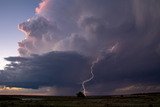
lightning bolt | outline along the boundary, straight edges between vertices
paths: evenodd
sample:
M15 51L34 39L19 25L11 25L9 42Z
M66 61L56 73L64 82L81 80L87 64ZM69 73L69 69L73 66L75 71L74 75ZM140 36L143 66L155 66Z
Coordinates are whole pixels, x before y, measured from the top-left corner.
M90 81L94 78L93 67L94 69L95 64L99 62L99 57L97 57L96 60L93 61L91 67L90 66L91 77L88 79L82 82L82 86L84 95L86 95L85 83L89 82Z
M85 80L82 82L83 93L86 97L86 91L85 84L93 79L94 77L93 69L95 65L96 64L105 57L103 55L102 56L100 52L99 54L96 59L96 60L93 61L90 68L91 76L89 79ZM107 52L112 53L116 52L117 48L119 44L118 41L117 43L112 46L112 47L107 50L108 52L103 51L106 53L109 53ZM101 51L102 53L104 52L102 51Z
M118 42L109 49L107 50L111 53L114 53L112 52L116 51L117 48L119 44L119 42Z

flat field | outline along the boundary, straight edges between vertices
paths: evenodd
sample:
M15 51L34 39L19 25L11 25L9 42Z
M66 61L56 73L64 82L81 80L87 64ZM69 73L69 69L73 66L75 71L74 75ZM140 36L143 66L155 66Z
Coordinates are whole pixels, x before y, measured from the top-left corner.
M108 96L88 96L85 98L78 98L75 96L31 96L13 95L1 95L0 98L0 107L160 107L160 93L149 93L147 94L138 94L126 95Z

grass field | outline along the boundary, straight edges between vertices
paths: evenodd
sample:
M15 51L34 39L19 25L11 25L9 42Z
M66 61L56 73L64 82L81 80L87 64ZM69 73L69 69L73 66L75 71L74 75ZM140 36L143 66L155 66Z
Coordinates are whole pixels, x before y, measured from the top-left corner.
M160 107L160 93L152 93L148 94L139 94L129 95L111 96L89 96L85 98L79 98L72 96L9 96L1 95L0 98L0 107Z

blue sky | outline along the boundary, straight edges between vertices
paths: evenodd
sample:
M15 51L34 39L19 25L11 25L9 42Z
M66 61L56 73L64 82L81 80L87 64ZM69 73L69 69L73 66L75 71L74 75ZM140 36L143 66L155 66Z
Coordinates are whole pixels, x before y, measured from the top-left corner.
M0 0L0 14L1 12L0 19L1 19L0 22L0 50L1 48L0 55L0 70L2 65L3 66L4 64L3 57L13 56L18 55L17 49L18 47L17 42L21 41L24 37L24 34L20 31L17 29L17 25L22 22L23 22L34 15L35 9L38 5L41 0Z

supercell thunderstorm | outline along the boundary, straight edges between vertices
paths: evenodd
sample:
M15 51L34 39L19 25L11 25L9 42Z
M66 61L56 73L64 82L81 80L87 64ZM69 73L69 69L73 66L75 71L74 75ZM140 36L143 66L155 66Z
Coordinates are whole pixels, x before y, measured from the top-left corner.
M34 16L26 21L19 24L18 29L24 33L25 39L18 43L19 47L18 49L20 56L18 57L9 57L5 59L12 62L8 64L5 69L0 71L0 85L37 89L41 87L53 87L58 89L56 95L71 95L81 89L86 94L117 94L127 92L127 93L160 91L160 81L159 77L160 75L159 71L160 57L160 34L159 30L160 26L160 14L158 10L160 9L160 2L157 0L122 0L118 1L108 0L43 0L35 10L35 16ZM133 88L126 88L131 87Z

